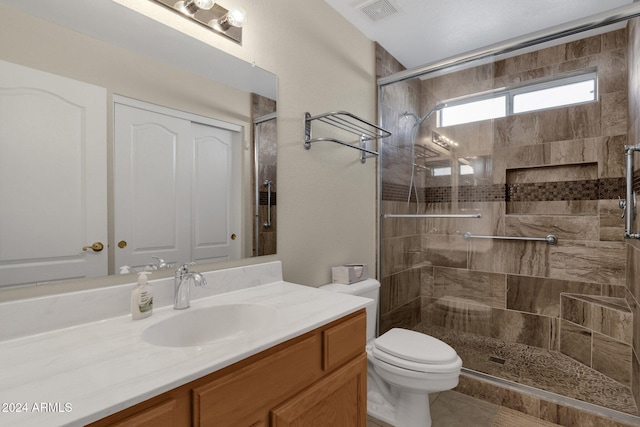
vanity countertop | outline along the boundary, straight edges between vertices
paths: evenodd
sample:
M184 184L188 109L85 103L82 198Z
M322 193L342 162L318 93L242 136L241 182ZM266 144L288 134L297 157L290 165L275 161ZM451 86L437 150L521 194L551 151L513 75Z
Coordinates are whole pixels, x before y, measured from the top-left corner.
M369 300L353 296L329 292L310 287L279 281L191 301L191 310L219 304L258 303L278 309L278 317L269 327L255 334L238 339L223 340L196 347L162 347L149 344L141 339L142 330L158 322L181 313L170 306L155 309L151 317L133 322L130 315L123 315L34 335L0 341L0 426L36 426L81 425L92 422L201 377L363 308Z

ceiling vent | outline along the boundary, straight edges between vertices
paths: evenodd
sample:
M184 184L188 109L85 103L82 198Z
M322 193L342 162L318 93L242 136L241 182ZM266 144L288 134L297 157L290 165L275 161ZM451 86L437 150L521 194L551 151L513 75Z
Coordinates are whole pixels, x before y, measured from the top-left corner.
M373 21L377 21L395 14L399 12L399 7L395 5L389 0L374 0L372 1L368 1L364 3L359 4L356 8L363 13Z

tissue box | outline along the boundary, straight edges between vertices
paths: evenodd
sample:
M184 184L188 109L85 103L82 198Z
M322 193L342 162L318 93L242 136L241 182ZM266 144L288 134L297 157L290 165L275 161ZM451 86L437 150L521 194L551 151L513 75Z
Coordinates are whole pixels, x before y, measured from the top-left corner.
M332 283L348 284L355 283L363 280L368 279L368 266L365 264L345 264L345 265L334 267L332 267Z

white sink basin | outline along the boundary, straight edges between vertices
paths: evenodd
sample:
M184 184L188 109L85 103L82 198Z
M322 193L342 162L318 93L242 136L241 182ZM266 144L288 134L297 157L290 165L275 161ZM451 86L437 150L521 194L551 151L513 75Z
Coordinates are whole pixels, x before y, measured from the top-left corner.
M169 347L187 347L203 345L223 340L230 340L244 337L267 327L276 319L277 310L268 306L257 304L225 304L198 309L190 308L170 318L161 321L145 329L142 334L143 340L154 345Z

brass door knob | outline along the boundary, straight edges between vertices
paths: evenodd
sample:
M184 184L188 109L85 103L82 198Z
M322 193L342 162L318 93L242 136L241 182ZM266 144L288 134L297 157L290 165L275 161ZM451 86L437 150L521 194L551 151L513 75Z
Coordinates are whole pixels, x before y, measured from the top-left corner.
M237 237L235 233L234 233L230 236L231 238L231 240L236 240Z
M122 249L126 247L127 246L127 242L123 240L119 241L121 242L118 242L117 246Z
M81 249L84 251L86 251L89 249L93 250L95 252L99 252L103 250L104 249L104 245L100 242L96 242L89 246L85 246Z

